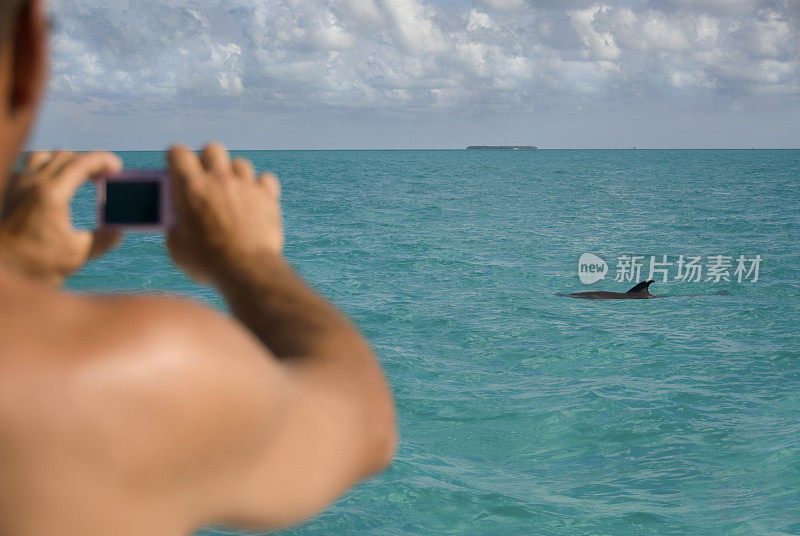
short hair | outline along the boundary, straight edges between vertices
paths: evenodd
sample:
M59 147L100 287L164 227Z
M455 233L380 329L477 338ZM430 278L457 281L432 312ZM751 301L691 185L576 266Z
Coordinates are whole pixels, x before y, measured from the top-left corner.
M10 38L15 29L20 12L31 0L0 0L0 44L5 44L6 40Z

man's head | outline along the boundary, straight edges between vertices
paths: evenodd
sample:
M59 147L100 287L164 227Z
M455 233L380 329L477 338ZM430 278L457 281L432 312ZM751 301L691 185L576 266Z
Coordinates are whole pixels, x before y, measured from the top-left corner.
M13 26L13 22L15 22L19 11L24 4L28 3L27 0L0 0L0 41L5 37L7 32L10 31L9 26Z
M9 171L19 151L25 142L32 126L45 84L48 64L47 37L48 23L42 0L0 0L0 188L4 185Z

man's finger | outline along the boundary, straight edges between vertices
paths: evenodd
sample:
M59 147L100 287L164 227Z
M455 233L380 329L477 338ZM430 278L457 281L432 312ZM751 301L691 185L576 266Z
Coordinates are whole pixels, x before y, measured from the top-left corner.
M107 229L101 229L96 231L74 231L74 235L72 239L76 245L80 253L78 257L71 259L72 264L69 268L69 272L78 270L88 261L105 253L121 242L122 234L118 231L114 231Z
M167 156L169 170L174 179L185 180L198 179L205 173L195 153L185 145L175 145L169 149Z
M70 199L81 184L91 178L118 173L122 168L122 163L119 157L110 152L95 152L78 156L65 165L53 180L52 189L58 199Z
M275 199L279 199L281 194L281 188L280 183L278 179L274 174L270 173L263 173L259 178L259 183L263 185L270 193Z
M36 151L28 154L28 155L25 167L27 172L36 172L54 157L52 151Z
M122 232L114 230L101 229L95 231L83 230L74 232L77 236L75 240L78 245L81 252L81 257L79 264L80 267L87 261L102 255L112 249L120 243L122 238Z
M205 173L197 156L194 152L184 145L177 145L170 148L167 155L171 191L177 207L179 217L184 213L188 202L187 198L190 194L186 191L197 191L204 181Z
M28 189L37 184L41 184L47 187L56 170L60 170L68 162L73 158L73 154L68 152L55 152L44 151L40 152L32 152L27 156L24 171L13 175L6 188L6 196L7 200L18 196Z
M220 143L209 143L202 152L200 159L206 171L216 174L224 174L230 172L232 168L229 154L226 148Z
M89 260L102 255L119 245L121 243L123 236L122 231L102 229L92 232L92 239L88 255Z
M49 159L41 166L36 174L36 179L47 180L58 175L68 163L70 163L75 157L74 152L64 151L57 151L52 153Z
M237 158L232 162L233 169L235 174L241 178L246 179L253 180L255 176L255 172L254 168L252 164L249 160L242 158Z
M170 175L173 195L181 202L185 194L187 187L196 189L203 180L205 176L205 172L196 154L190 149L184 145L177 145L170 148L167 155L168 169Z

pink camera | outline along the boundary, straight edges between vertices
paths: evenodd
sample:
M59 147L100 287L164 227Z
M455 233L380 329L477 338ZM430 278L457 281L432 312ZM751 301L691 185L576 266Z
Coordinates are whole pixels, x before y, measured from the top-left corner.
M165 170L126 170L117 174L100 178L97 182L97 205L98 223L101 228L112 229L154 231L163 231L172 225L174 214L169 185L169 177Z

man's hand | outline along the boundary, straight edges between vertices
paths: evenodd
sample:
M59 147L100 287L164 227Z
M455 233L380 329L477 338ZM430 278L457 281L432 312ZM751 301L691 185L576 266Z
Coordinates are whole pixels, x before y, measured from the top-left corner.
M170 177L179 220L168 235L168 247L174 261L199 282L215 282L227 267L261 255L280 256L284 242L279 201L280 192L279 183L273 175L264 173L257 180L252 164L244 159L231 160L226 148L219 144L209 144L202 152L199 158L185 146L172 147L168 156Z
M91 232L74 230L71 223L70 202L79 186L88 179L118 172L123 167L120 159L112 153L100 152L79 155L68 152L36 152L31 154L23 171L11 178L4 194L2 210L0 214L0 263L29 277L54 285L61 285L67 277L81 268L87 261L108 251L120 241L121 233L104 230Z

